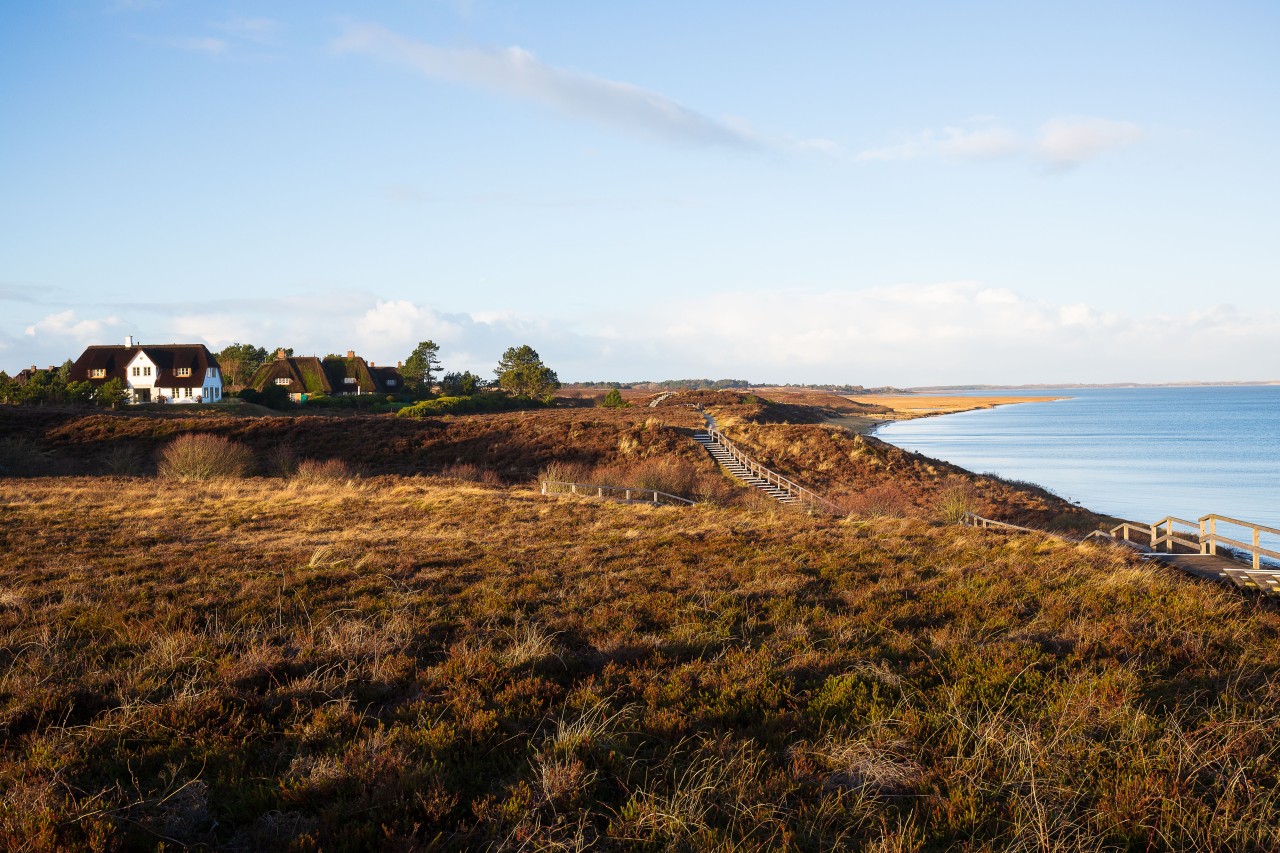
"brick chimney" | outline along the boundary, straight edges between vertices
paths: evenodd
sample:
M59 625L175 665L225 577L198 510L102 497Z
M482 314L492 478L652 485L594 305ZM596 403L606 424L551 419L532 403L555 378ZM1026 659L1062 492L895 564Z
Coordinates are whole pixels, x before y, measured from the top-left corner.
M397 369L399 369L403 367L403 362L401 361L397 361Z
M276 359L281 360L286 358L286 352L284 348L277 349Z
M346 356L348 359L352 359L356 356L355 355L354 351L350 350L348 350Z

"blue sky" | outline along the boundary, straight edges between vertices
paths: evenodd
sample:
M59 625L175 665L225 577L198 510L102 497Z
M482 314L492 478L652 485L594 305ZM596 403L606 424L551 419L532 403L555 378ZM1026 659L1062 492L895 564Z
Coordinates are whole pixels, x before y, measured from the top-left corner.
M1275 341L1280 338L1280 169L1277 165L1280 7L1270 3L602 3L394 0L378 3L49 2L0 5L0 368L60 362L94 341L244 341L322 354L355 348L381 364L403 358L419 339L439 341L446 368L489 372L506 345L532 343L565 380L732 376L761 381L891 384L1280 379Z

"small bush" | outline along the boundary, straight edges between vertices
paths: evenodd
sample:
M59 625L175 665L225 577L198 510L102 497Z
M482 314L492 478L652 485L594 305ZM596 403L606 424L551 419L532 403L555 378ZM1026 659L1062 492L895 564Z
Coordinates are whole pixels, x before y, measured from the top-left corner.
M623 408L630 406L622 397L620 390L616 388L612 388L606 394L601 405L607 408Z
M643 489L651 489L679 496L687 496L693 492L697 484L697 473L690 465L682 460L666 458L650 458L633 463L623 475L623 484Z
M293 476L297 470L299 463L297 457L292 448L287 445L276 445L266 453L264 469L269 475L287 478Z
M15 436L0 440L0 476L31 476L47 473L50 467L50 461L47 455L38 449L33 443L22 437Z
M102 469L108 474L114 476L135 476L141 474L144 466L144 456L138 448L129 446L113 445L104 451L100 459Z
M588 466L579 463L556 461L547 465L538 475L538 482L591 483L596 473Z
M252 460L251 452L245 446L218 436L206 434L187 434L174 439L161 452L158 469L159 476L164 479L193 481L243 477L249 472Z
M294 483L309 484L318 484L328 482L351 480L355 475L351 468L342 460L338 459L319 460L307 459L298 464L290 478Z
M489 485L500 485L501 479L495 470L471 463L456 463L445 468L442 472L443 476L452 479Z
M946 524L958 524L964 519L965 515L972 511L974 499L973 490L969 484L964 482L953 482L944 489L940 494L937 506L937 511L941 521Z

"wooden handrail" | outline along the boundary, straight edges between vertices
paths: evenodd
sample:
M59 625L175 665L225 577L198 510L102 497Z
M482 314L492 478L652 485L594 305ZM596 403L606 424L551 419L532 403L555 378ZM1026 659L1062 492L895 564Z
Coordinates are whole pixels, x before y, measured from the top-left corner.
M1119 540L1136 544L1130 535L1137 530L1148 537L1147 547L1152 551L1158 551L1161 545L1165 545L1165 550L1172 553L1174 545L1182 545L1202 555L1217 555L1219 544L1229 548L1237 548L1250 554L1253 570L1261 570L1262 556L1280 560L1280 552L1261 546L1261 533L1280 535L1279 529L1217 514L1208 514L1195 521L1169 516L1149 525L1125 522L1111 529L1111 535ZM1219 522L1252 530L1251 543L1221 535L1216 531ZM1185 538L1174 532L1175 524L1195 529L1195 539Z
M1068 542L1077 541L1065 535L1044 530L1026 527L983 517L971 512L965 512L960 522L963 525L986 529L992 528L1014 532L1044 535Z
M793 496L817 505L835 514L843 514L842 510L832 502L823 498L810 490L758 463L738 448L715 426L708 424L707 429L708 434L723 447L737 461L758 477L783 489Z
M581 496L610 497L622 494L622 500L657 504L664 503L675 503L683 505L696 505L695 501L689 499L652 489L643 489L628 487L549 481L541 481L541 491L543 495L568 493ZM639 498L641 495L647 495L652 497Z

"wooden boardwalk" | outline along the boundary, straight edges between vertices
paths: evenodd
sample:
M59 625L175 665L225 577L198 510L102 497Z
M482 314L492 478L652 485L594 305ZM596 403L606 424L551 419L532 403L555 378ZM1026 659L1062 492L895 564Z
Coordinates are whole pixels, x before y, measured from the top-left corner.
M1148 526L1126 521L1109 532L1094 531L1084 541L1100 540L1107 543L1131 548L1141 553L1144 559L1170 566L1195 577L1220 582L1225 581L1270 595L1280 596L1280 564L1263 562L1264 558L1274 561L1280 558L1280 552L1262 546L1261 537L1265 534L1280 536L1280 530L1224 516L1210 514L1194 522L1171 516ZM961 523L977 527L1003 530L1007 532L1040 534L1075 541L1061 535L996 521L967 512ZM1250 530L1249 539L1233 538L1219 533L1219 525Z

